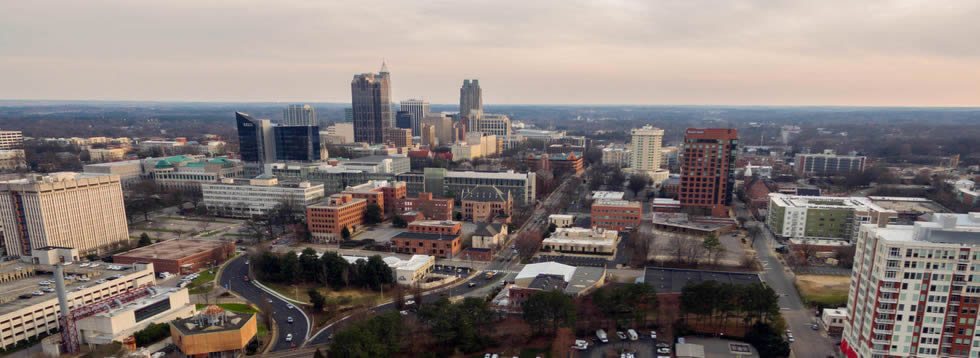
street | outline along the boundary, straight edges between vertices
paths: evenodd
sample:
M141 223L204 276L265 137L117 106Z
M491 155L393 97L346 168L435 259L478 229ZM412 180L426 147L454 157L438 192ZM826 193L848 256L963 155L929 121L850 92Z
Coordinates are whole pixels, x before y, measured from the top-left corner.
M271 305L273 311L272 316L278 331L277 340L270 351L279 351L301 346L306 339L309 328L309 323L306 317L300 312L300 308L289 309L286 301L267 293L258 287L251 280L245 283L244 278L248 274L247 255L242 255L232 260L223 270L219 279L219 284L223 287L227 287L233 292L260 308ZM286 334L292 334L292 342L286 342ZM293 317L294 323L287 323L287 317ZM264 300L268 304L261 304Z
M784 317L795 338L795 342L790 344L796 358L824 358L832 355L836 344L836 340L826 336L824 332L812 329L811 325L816 321L812 311L803 304L791 278L787 274L786 269L774 254L770 246L775 240L763 224L755 220L748 215L741 201L735 205L739 215L750 217L745 226L761 226L762 237L756 238L753 245L760 263L764 269L762 277L766 284L773 288L780 297L779 304Z

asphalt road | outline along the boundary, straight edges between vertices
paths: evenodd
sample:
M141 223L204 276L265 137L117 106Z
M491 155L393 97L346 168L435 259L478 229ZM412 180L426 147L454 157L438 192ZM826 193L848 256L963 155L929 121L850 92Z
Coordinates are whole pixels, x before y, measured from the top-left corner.
M258 287L251 281L245 282L244 278L248 273L248 267L245 263L248 255L243 255L232 260L222 272L219 282L222 287L227 287L235 293L259 307L271 306L273 311L272 316L278 330L278 335L271 351L281 351L301 346L306 339L309 323L304 315L300 313L299 308L288 309L288 302L267 293ZM292 334L292 342L285 341L287 334ZM288 317L292 316L294 323L288 323ZM272 303L262 304L263 301Z
M790 344L796 358L824 358L832 354L836 341L825 335L826 333L810 328L815 318L812 311L803 304L791 278L786 273L786 269L773 253L770 246L775 240L769 231L763 224L753 219L746 213L743 205L739 202L735 209L750 218L745 225L750 226L761 226L762 236L755 239L753 246L757 252L757 256L764 269L762 276L767 285L771 287L780 295L779 306L796 341Z

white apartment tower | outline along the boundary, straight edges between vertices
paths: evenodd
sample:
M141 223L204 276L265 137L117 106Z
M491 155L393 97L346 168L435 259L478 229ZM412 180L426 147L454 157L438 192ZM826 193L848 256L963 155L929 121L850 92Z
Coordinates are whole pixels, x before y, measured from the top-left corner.
M308 104L301 105L297 104L289 105L284 108L282 125L289 126L318 126L317 116L315 108Z
M21 131L6 131L0 130L0 150L23 149L23 137Z
M846 311L847 315L843 332L841 349L847 357L978 357L980 353L980 329L977 325L977 313L980 302L980 213L964 214L931 214L927 221L916 222L912 225L865 224L861 226L857 240Z
M651 172L660 170L662 138L665 132L661 129L650 126L645 126L638 129L632 129L631 133L632 137L632 152L631 169L638 171L644 171Z
M421 122L427 115L431 113L429 102L419 99L408 99L400 102L400 110L409 112L412 118L411 123L412 136L421 136Z
M29 178L0 182L0 222L3 228L3 242L7 256L29 256L33 249L45 247L69 247L77 249L80 254L101 253L118 244L128 242L129 236L120 179L118 175L110 175L87 173L61 172L45 176L33 175Z

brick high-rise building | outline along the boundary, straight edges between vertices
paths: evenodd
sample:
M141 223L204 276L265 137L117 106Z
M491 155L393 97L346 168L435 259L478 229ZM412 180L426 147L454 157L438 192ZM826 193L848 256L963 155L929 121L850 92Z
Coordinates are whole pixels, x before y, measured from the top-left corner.
M679 197L682 207L694 207L702 209L715 217L728 217L733 194L735 161L738 138L737 130L730 128L688 128L685 134L683 146L683 158L681 168L681 180Z
M928 215L913 225L887 225L883 222L861 225L855 248L841 347L841 351L849 358L894 357L977 357L980 352L980 345L976 336L978 312L980 308L980 284L977 279L980 268L980 213L960 214L937 214Z
M367 204L367 200L354 197L350 194L335 194L330 196L324 201L307 207L307 215L308 229L316 240L336 240L341 238L342 231L346 227L351 234L362 226Z
M384 129L392 126L392 115L390 75L384 63L379 73L367 73L355 75L351 83L352 97L354 133L355 141L379 144L384 142Z

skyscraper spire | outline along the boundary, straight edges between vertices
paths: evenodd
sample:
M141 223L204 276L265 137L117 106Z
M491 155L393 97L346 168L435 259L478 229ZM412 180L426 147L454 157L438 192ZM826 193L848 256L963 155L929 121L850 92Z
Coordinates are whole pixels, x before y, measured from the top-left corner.
M379 72L379 73L383 74L385 73L389 73L389 72L386 65L386 61L383 59L381 68Z

